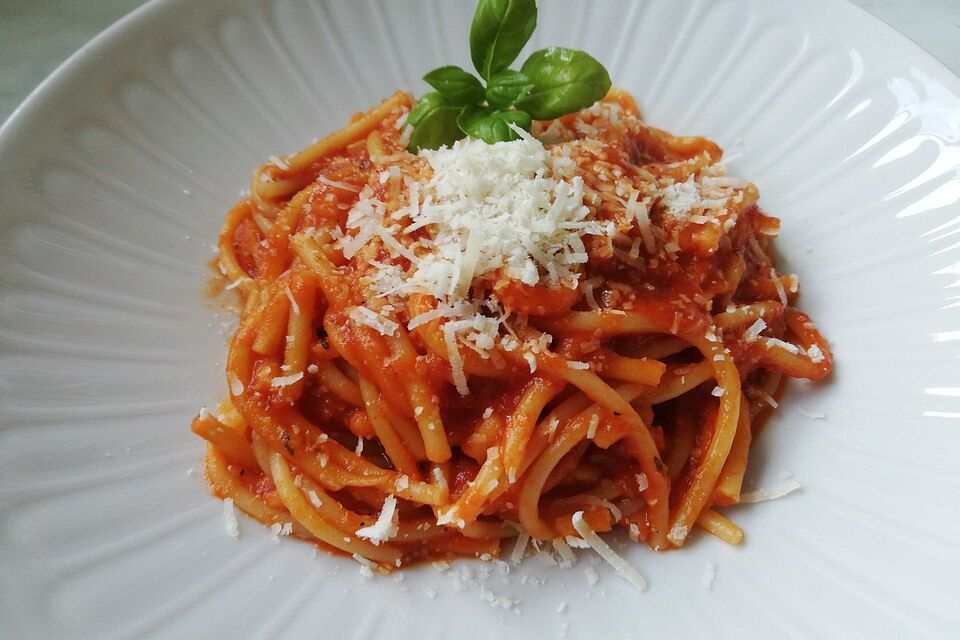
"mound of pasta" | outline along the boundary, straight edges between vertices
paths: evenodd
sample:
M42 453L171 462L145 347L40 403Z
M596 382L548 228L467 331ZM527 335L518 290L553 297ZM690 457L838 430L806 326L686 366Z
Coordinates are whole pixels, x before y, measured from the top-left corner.
M597 534L621 527L631 539L661 551L682 546L695 525L734 544L743 532L720 512L739 501L751 444L786 378L822 379L833 367L828 346L809 318L796 308L798 279L777 272L771 246L780 222L759 209L756 186L725 174L721 148L703 137L678 137L644 124L630 95L614 90L589 108L518 131L521 139L493 144L471 139L414 155L406 150L411 95L397 93L344 128L287 157L273 157L254 174L249 194L228 213L219 240L218 267L242 302L239 327L230 341L226 371L229 398L193 420L193 430L208 441L205 472L212 492L266 525L386 571L426 559L497 556L508 539L551 541L563 557L572 545L604 546Z

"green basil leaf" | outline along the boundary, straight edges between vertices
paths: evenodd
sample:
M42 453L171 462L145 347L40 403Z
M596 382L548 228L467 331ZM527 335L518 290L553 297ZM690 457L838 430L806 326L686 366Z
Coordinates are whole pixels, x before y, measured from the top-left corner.
M548 48L534 52L524 63L520 70L530 78L535 87L528 95L516 103L517 107L526 111L536 120L547 120L588 107L607 94L611 85L609 74L602 64L588 54L582 51L563 48Z
M489 80L486 92L486 100L490 106L499 109L506 109L527 95L535 87L527 76L521 72L509 69L504 69L494 74Z
M485 94L483 86L476 77L459 67L450 65L437 68L426 74L423 79L434 88L451 104L459 106L471 104L477 104L483 101Z
M409 113L405 125L414 126L407 148L415 154L422 149L436 149L442 146L448 146L464 136L457 123L460 107L448 104L439 93L428 93L423 96Z
M475 67L483 79L489 80L494 73L508 67L515 59L534 31L537 19L537 9L535 0L480 0L476 9L470 31L471 58Z
M457 120L458 125L463 132L474 138L482 140L490 144L503 141L515 140L520 138L519 134L508 125L513 124L525 130L529 131L532 121L531 117L525 112L516 110L498 111L476 106L468 106L463 108Z
M418 100L405 119L404 126L409 125L414 127L429 113L438 107L447 104L442 95L438 92L430 92L425 94Z

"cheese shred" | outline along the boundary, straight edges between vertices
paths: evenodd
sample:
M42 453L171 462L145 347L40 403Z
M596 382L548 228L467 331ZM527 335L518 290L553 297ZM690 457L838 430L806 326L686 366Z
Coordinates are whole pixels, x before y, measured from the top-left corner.
M647 580L600 538L584 519L583 511L577 511L572 517L572 524L575 530L580 534L581 538L609 564L613 567L617 574L635 586L638 590L643 591L647 589Z

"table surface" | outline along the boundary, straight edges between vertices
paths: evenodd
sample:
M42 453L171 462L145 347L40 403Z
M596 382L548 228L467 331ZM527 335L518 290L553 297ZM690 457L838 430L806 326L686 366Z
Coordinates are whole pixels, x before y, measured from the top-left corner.
M0 0L0 121L6 119L31 90L72 53L116 20L141 4L143 0ZM887 22L921 45L960 76L960 0L852 0L859 6Z

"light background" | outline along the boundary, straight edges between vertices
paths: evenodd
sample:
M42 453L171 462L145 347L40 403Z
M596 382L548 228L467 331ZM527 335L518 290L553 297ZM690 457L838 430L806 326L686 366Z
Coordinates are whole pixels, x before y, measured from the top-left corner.
M51 72L72 53L112 23L141 4L142 0L0 0L0 121L5 120L25 97ZM954 72L960 74L960 0L851 0L857 5L887 22L925 48Z

